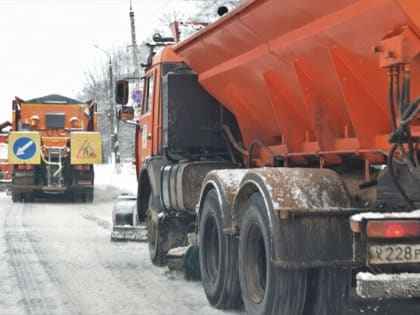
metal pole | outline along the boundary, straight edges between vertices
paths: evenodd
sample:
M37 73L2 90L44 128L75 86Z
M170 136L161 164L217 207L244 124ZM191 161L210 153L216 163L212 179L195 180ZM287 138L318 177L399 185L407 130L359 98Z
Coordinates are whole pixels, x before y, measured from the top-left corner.
M109 58L109 88L110 102L112 108L113 100L113 74L112 61L110 55Z
M114 152L115 163L118 164L120 163L119 143L118 136L119 132L119 128L118 119L115 124L114 126L114 118L115 114L114 109L113 85L113 72L111 56L109 56L109 92L110 100L109 98L111 118L110 116L111 123L112 137L112 148Z
M115 117L114 119L115 114L114 107L114 86L113 79L112 66L111 57L109 57L109 101L111 116L111 129L113 133L112 136L112 145L114 152L115 164L119 164L121 162L120 151L120 143L118 139L119 129L119 122L117 118L114 125L114 121Z
M140 75L139 63L138 62L136 37L135 28L135 21L134 12L132 8L132 4L131 0L130 1L130 13L129 11L131 29L132 49L132 56L134 71L134 77L139 77ZM139 89L139 80L135 80L135 90Z

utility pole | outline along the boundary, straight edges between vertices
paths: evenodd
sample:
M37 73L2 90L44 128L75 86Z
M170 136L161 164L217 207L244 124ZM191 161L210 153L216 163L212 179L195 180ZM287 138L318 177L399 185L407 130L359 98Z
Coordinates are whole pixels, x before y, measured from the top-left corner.
M111 121L112 139L111 143L114 151L115 163L118 164L120 163L119 141L118 137L119 133L119 123L117 119L115 125L114 124L115 114L114 107L114 103L113 88L114 90L113 81L113 71L111 57L109 57L109 85L110 105Z
M140 77L140 70L138 61L137 46L136 40L135 25L135 21L134 12L132 8L132 1L130 0L130 13L129 11L131 30L132 50L132 58L134 70L134 77L136 78ZM139 80L135 80L135 86L136 90L139 89Z

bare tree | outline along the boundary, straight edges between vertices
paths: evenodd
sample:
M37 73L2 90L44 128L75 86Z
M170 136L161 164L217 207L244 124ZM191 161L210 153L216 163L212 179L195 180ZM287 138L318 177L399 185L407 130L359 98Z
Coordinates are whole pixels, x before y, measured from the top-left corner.
M98 103L98 128L102 135L103 139L103 144L104 160L111 156L111 140L112 134L111 121L114 117L113 107L115 105L111 99L110 91L114 89L114 86L110 86L109 67L108 61L105 62L97 68L90 69L85 74L85 83L83 88L78 94L78 98L86 100L91 99L95 99ZM127 77L132 77L134 71L130 54L131 50L128 49L128 45L116 48L111 51L104 51L110 56L113 76L113 81ZM120 145L121 158L133 158L134 129L121 123L120 125L118 138L125 140L119 141ZM145 56L145 47L139 50L143 56L139 56L138 60L144 60Z
M84 100L95 99L98 103L98 127L103 137L103 149L105 160L111 155L111 140L112 132L111 123L114 113L111 109L114 104L111 103L111 97L110 92L114 87L110 87L109 68L108 60L98 68L91 69L85 73L85 84L82 90L78 94L78 98ZM164 34L170 35L169 24L175 21L187 23L192 21L209 23L214 21L219 17L217 12L219 7L226 6L230 11L246 0L202 0L200 1L193 1L198 13L192 16L188 16L181 12L176 10L163 14L160 19L161 25L155 31ZM128 44L110 51L105 51L111 58L113 77L113 82L116 80L134 76L134 68L132 62L132 52ZM121 123L118 138L124 141L119 141L120 145L121 158L131 158L133 155L134 129ZM137 50L138 56L137 60L141 63L146 63L149 53L149 49L144 42L139 45Z
M237 7L241 4L247 0L203 0L196 3L197 8L198 6L198 13L195 17L196 19L205 22L212 22L219 18L218 10L221 6L225 6L228 10L232 10Z

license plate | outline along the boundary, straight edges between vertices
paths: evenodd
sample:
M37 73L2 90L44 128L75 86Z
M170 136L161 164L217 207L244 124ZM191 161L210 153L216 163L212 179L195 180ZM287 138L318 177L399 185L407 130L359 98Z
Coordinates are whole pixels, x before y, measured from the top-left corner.
M373 245L369 247L369 264L388 264L411 263L415 263L420 262L420 245L402 244L395 244L391 245Z

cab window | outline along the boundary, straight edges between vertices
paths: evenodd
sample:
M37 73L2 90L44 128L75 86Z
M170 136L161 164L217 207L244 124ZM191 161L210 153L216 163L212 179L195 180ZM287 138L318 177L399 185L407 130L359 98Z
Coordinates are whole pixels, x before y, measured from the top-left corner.
M154 80L154 75L152 74L151 76L146 78L146 93L142 110L142 114L145 114L150 112L152 108L153 100Z

